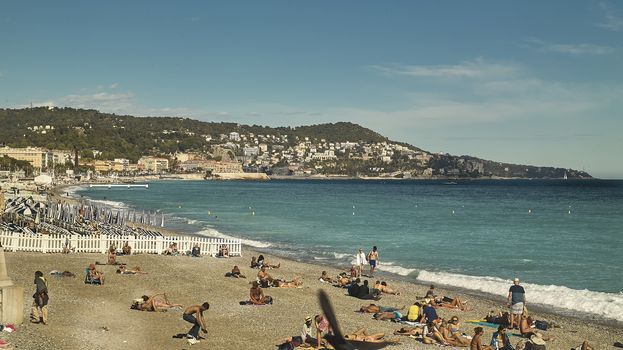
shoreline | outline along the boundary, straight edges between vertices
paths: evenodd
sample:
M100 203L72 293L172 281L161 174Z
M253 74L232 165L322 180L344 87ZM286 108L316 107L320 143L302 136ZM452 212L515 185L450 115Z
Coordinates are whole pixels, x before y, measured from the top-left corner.
M623 329L623 321L604 317L586 312L563 308L558 308L554 306L542 304L531 304L531 306L540 312L563 317L567 317L579 320L589 319L594 323L614 328ZM251 246L243 242L249 238L242 238L244 249L273 255L283 259L290 259L298 262L338 269L346 268L346 265L342 262L330 259L325 260L307 259L295 259L293 255L289 254L279 254L279 248L269 241L270 247L265 247ZM474 289L465 288L458 286L444 285L445 289L458 292L459 293L498 302L504 298L501 296L487 292ZM418 275L402 275L397 273L386 271L379 271L381 275L386 276L391 279L423 286L429 285L431 283L416 279ZM241 238L235 234L223 233L214 228L219 234L235 238ZM176 230L183 230L183 228L166 229L166 233L179 234ZM198 231L188 230L184 230L185 234L196 235ZM156 226L155 230L159 230L165 232L160 228ZM73 184L69 186L82 186ZM434 283L440 285L439 283Z
M258 270L249 268L248 262L260 252L244 246L243 257L223 259L207 257L196 258L145 254L118 257L129 266L141 266L147 275L118 275L114 273L115 266L100 266L107 279L102 287L82 284L84 266L91 262L104 259L102 254L47 254L23 252L5 253L10 276L16 284L24 287L24 311L29 311L32 291L32 272L37 269L43 271L50 284L50 325L43 326L26 322L14 333L7 335L9 341L21 348L36 349L52 348L73 349L141 349L147 347L158 349L182 349L187 345L185 341L171 337L176 334L187 331L190 325L180 319L181 309L160 313L135 311L129 309L132 300L143 294L167 293L171 301L185 306L207 301L212 305L206 315L209 335L195 348L240 349L250 347L261 349L273 349L278 340L298 334L304 317L319 313L317 290L322 289L328 293L343 331L351 331L363 327L374 332L386 332L388 338L396 338L390 334L402 326L392 322L374 320L370 314L361 314L353 311L370 302L346 296L343 289L319 282L317 278L324 269L334 276L340 269L286 259L270 254L264 254L270 264L281 263L281 268L268 270L271 275L289 280L297 276L303 277L302 289L267 288L264 292L276 299L273 305L258 307L237 305L239 301L248 299L249 282ZM552 328L544 333L557 338L547 346L553 349L568 349L579 344L586 339L597 349L607 348L620 339L621 329L598 325L593 322L539 312L536 308L530 308L531 316L560 324L563 328ZM475 325L464 321L482 317L490 310L497 310L501 303L438 286L438 293L467 300L471 311L437 309L440 316L446 318L456 315L462 320L461 331L471 334ZM389 276L381 275L389 285L399 291L401 295L384 295L377 305L389 306L410 305L425 294L427 286L395 279ZM404 336L399 344L391 349L437 349ZM47 275L51 269L68 270L77 274L76 278L57 278ZM237 264L248 279L227 278L222 275ZM488 342L494 329L486 326L483 341ZM521 338L512 335L511 340L515 345Z

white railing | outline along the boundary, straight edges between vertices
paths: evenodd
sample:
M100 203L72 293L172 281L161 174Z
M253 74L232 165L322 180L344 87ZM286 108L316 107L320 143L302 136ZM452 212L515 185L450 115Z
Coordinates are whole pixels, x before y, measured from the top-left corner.
M106 253L111 245L115 245L119 251L126 241L132 249L132 254L144 253L149 254L162 254L173 243L177 243L178 252L191 251L195 244L199 245L202 255L217 256L220 247L224 245L228 248L230 256L242 256L241 239L233 239L213 238L194 236L148 236L94 235L84 236L74 234L70 235L58 234L32 234L2 230L0 234L0 242L5 251L30 251L48 253L61 253L67 242L74 252L93 253Z

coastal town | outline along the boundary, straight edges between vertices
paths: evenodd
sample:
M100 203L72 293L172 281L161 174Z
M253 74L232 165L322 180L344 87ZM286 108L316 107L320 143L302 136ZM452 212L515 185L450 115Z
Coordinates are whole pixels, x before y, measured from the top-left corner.
M132 117L120 118L96 113L96 120L75 116L64 124L43 124L35 121L68 113L64 110L39 108L31 110L3 110L6 120L17 120L21 112L36 116L16 127L11 139L5 140L0 145L0 177L25 177L45 174L55 177L74 177L88 180L110 176L132 177L139 176L152 176L185 179L241 179L264 180L270 178L363 178L410 179L463 178L467 179L490 178L591 178L586 172L561 168L518 165L485 160L470 156L456 156L441 152L429 152L408 144L392 141L370 130L351 123L326 124L295 128L274 128L228 124L207 123L180 118L169 118L179 123L165 128L166 124L154 126ZM97 146L93 140L106 133L115 133L126 146L113 151L106 145ZM152 145L134 145L139 137L148 141ZM338 129L345 132L331 134L331 129ZM58 142L60 136L66 137L68 141ZM22 134L22 138L14 138L15 133ZM74 113L81 113L80 109L70 111Z

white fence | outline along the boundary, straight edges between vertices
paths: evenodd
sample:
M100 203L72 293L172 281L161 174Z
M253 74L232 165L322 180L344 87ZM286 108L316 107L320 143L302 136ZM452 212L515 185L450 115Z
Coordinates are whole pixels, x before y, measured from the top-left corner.
M191 251L195 243L199 245L202 255L217 256L220 247L224 245L228 248L230 256L242 256L241 239L228 239L193 236L162 236L152 237L148 236L94 235L89 236L53 234L30 234L5 230L0 232L0 242L5 251L31 251L47 253L61 253L67 242L74 252L93 253L106 253L111 245L115 245L119 250L127 241L132 249L132 254L146 253L151 254L161 254L173 243L177 243L178 251L182 252Z

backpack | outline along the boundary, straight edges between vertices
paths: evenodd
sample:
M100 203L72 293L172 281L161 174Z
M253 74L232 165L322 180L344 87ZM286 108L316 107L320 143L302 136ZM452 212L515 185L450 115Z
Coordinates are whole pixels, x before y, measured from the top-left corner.
M536 322L535 320L535 326L537 329L546 331L548 329L549 325L547 321L541 321L537 320Z

